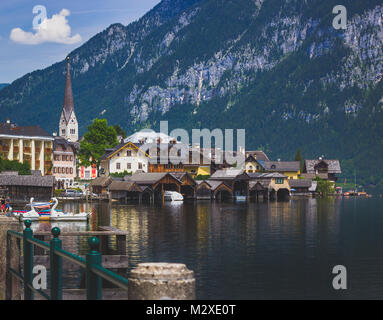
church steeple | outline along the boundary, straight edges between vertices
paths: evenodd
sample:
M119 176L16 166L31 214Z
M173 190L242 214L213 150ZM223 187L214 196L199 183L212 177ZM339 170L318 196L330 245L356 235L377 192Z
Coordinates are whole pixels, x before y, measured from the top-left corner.
M60 136L64 138L73 142L78 142L78 125L76 117L74 110L74 101L73 96L71 79L70 72L70 60L68 55L67 59L67 70L65 86L64 99L63 107L59 125Z
M70 114L71 116L72 111L74 111L74 104L72 88L70 72L70 59L68 55L67 60L67 70L65 88L64 99L63 110L66 122L69 122Z

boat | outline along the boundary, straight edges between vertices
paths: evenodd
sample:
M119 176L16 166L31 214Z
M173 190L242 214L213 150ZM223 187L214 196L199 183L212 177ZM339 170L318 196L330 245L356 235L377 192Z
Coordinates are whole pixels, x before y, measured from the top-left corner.
M12 212L13 216L17 217L23 221L28 219L32 221L87 221L90 215L90 213L83 212L78 214L64 212L56 209L58 202L57 198L52 198L51 202L33 202L34 198L32 197L28 206L30 206L31 210L13 210Z
M184 197L180 193L173 191L165 191L164 196L164 200L167 201L183 201L184 199Z
M89 219L90 213L83 212L76 214L72 213L68 213L56 210L57 204L58 206L58 202L57 198L52 198L53 202L54 200L54 204L53 206L50 210L50 220L53 221L85 221Z

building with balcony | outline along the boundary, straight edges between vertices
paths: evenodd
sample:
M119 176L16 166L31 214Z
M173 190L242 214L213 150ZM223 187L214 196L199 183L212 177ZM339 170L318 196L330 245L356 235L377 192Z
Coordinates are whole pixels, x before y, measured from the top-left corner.
M5 123L0 123L0 154L3 159L14 160L18 161L21 163L27 162L30 164L31 170L39 170L43 176L52 174L52 168L53 164L52 162L53 144L54 138L39 126L19 126L13 123L9 120Z

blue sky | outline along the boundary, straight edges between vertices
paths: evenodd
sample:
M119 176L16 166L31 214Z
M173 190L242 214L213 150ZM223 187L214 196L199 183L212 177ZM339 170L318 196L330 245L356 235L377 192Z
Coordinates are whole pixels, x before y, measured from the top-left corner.
M121 23L126 25L142 16L156 5L161 0L95 0L91 1L77 0L68 0L64 1L54 0L45 1L15 0L0 0L0 83L10 83L29 72L39 69L43 69L59 61L63 60L68 53L80 46L90 38L114 23ZM36 5L45 6L47 13L47 32L41 32L33 29L33 22L38 14L32 12ZM57 30L51 32L52 28Z

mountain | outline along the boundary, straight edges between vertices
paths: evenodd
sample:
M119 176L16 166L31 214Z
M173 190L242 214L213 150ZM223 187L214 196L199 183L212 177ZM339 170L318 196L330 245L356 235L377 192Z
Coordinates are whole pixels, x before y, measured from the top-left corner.
M0 90L1 90L10 84L6 83L0 83Z
M332 25L335 16L332 12L338 1L303 0L164 0L139 20L127 26L115 24L95 36L82 46L70 53L76 114L80 124L80 131L84 132L93 118L104 116L113 124L118 123L129 132L145 127L158 128L159 120L169 120L169 128L245 128L248 149L262 148L271 158L292 159L297 149L301 148L304 158L316 158L323 155L327 158L338 158L342 160L343 177L353 179L356 171L358 183L368 187L383 190L383 60L383 5L381 0L354 0L342 1L347 10L347 30L335 30ZM4 118L9 113L19 124L36 123L51 131L56 130L62 105L65 76L65 60L48 68L25 75L0 92L0 110Z

